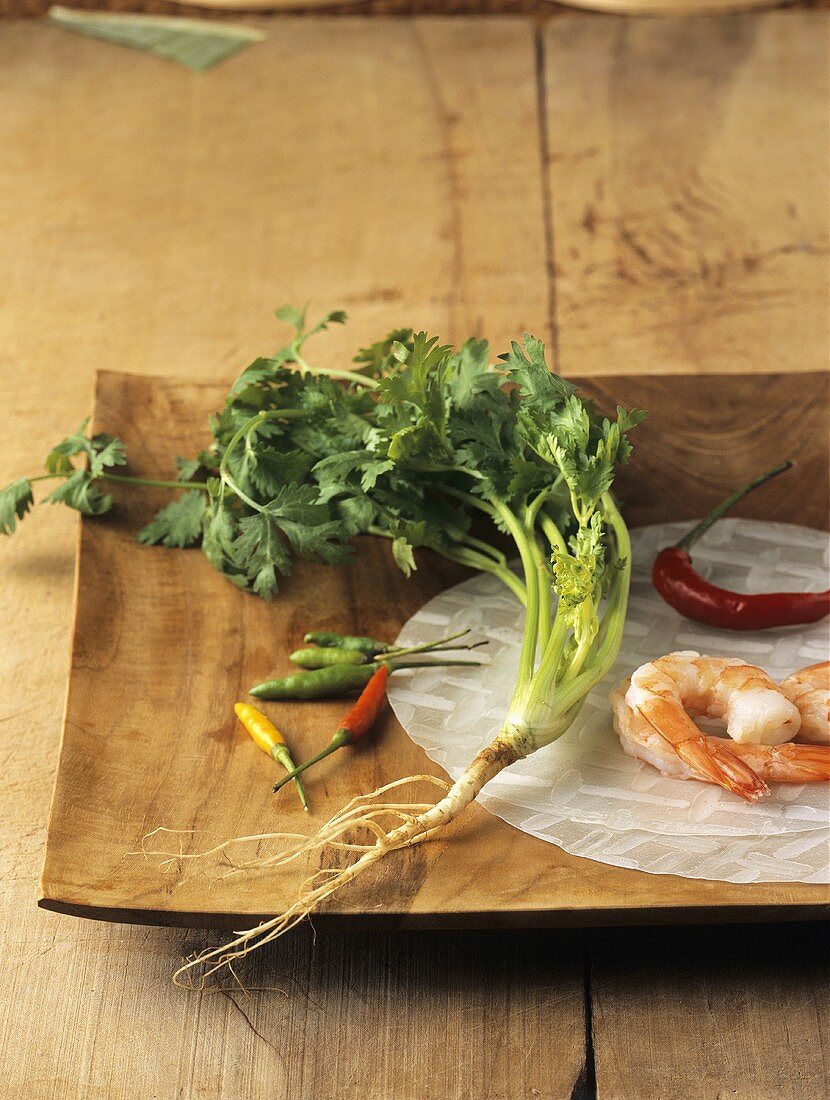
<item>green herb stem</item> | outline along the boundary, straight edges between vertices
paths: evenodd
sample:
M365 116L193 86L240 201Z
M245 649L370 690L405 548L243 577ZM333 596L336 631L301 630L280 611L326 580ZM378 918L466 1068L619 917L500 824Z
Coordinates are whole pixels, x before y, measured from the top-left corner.
M527 607L528 595L528 590L518 577L505 565L500 565L473 550L461 547L457 549L435 547L436 552L442 556L457 563L480 572L485 572L495 576L505 584L517 597L523 606Z
M557 674L560 666L563 652L569 629L569 624L566 616L560 613L556 616L537 670L535 675L522 696L525 710L532 713L542 698L553 695L555 690ZM516 700L511 709L516 709Z
M568 664L558 681L559 685L567 684L577 676L584 666L596 644L598 631L581 639ZM598 611L596 600L594 606L594 615Z
M525 519L526 523L530 526L535 525L537 517L542 507L556 489L563 482L563 476L561 471L556 477L552 483L538 493L536 497L526 506Z
M454 498L485 513L493 519L496 515L496 509L481 498L450 486L445 485L441 485L436 487L444 494Z
M299 358L295 361L301 369L316 376L323 376L346 381L351 384L358 385L368 389L374 389L378 386L376 380L368 378L353 371L341 369L319 368L312 367L304 361Z
M103 480L117 483L150 487L207 491L207 485L202 482L187 482L168 480L147 479L133 476L104 473L97 475L94 480ZM55 473L35 476L27 479L32 483L48 480L70 477L71 473Z
M523 606L527 606L527 592L520 579L504 564L499 563L470 547L461 546L456 548L431 546L434 552L447 559L476 571L488 573L495 576L510 589ZM394 533L372 524L367 530L367 534L392 540L396 537Z
M539 522L542 529L552 549L554 548L563 553L567 553L567 548L564 537L552 519L543 513L540 517Z
M538 636L540 609L539 574L528 534L518 518L502 501L494 499L493 504L498 514L514 539L518 548L524 572L527 597L527 607L517 682L517 692L521 691L531 680L534 670Z
M461 534L459 540L469 547L479 551L491 557L497 565L506 566L507 560L504 554L495 547L486 542L468 534Z
M194 490L207 492L207 485L202 482L187 482L158 480L110 474L103 474L98 477L103 480L119 483L162 488Z
M616 537L618 557L621 566L611 585L603 621L604 634L591 665L563 687L557 700L557 708L561 713L568 710L607 674L616 658L621 643L629 595L631 571L631 554L630 537L626 526L610 494L606 492L602 497L603 509Z
M531 527L528 531L528 540L535 560L539 589L539 599L540 605L537 628L538 647L540 652L544 651L551 631L550 596L551 575L548 560Z
M219 467L219 476L223 483L242 501L257 512L264 513L267 509L255 501L238 486L229 471L228 465L229 457L241 440L246 437L260 424L268 420L281 419L300 419L307 418L308 412L303 409L275 409L261 411L244 422L231 438L226 448Z

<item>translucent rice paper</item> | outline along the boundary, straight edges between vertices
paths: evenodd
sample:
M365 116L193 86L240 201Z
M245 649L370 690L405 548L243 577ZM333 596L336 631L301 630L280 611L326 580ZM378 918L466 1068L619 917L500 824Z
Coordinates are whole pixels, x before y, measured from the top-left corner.
M806 665L828 659L828 622L753 633L717 631L684 619L657 596L650 583L650 566L659 548L670 545L689 529L689 524L667 524L633 530L633 572L631 598L621 652L612 673L592 691L566 736L497 776L478 797L483 806L516 827L582 857L648 872L735 882L830 882L830 784L772 785L772 795L752 805L711 784L664 778L654 768L625 756L613 728L608 693L639 665L675 650L696 650L706 655L739 657L760 666L777 680ZM401 631L400 644L412 645L466 628L472 631L471 640L489 639L481 651L488 666L476 669L423 670L390 679L390 701L407 734L454 778L498 731L511 696L519 657L523 611L517 600L495 579L482 574L440 594L416 613ZM730 519L720 521L694 551L695 565L712 583L745 591L820 590L828 587L828 539L823 533L794 525Z

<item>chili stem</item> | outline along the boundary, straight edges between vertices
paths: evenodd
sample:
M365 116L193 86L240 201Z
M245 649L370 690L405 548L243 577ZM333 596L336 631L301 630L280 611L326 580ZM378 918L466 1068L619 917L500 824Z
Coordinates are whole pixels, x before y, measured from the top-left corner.
M289 773L294 771L296 766L286 746L282 744L275 744L270 751L272 757ZM299 779L294 778L295 786L302 805L305 812L309 812L309 808L305 792Z
M469 627L454 634L432 642L422 643L415 646L398 649L387 650L383 655L384 659L388 659L395 658L416 653L432 651L438 646L442 646L446 649L466 649L471 647L465 646L459 646L455 647L447 644L470 633Z
M273 792L277 792L283 786L290 781L294 780L305 770L331 754L338 749L350 743L354 738L349 730L340 730L333 737L330 743L320 752L295 768L273 786Z
M678 548L688 551L691 546L720 518L736 504L739 500L759 486L793 466L792 461L787 460L758 476L747 484L730 495L714 508L704 519L676 544Z
M449 660L412 662L404 661L399 662L395 659L390 659L390 655L384 654L375 658L374 664L390 663L390 672L402 669L416 668L459 667L482 667L483 662L470 660Z

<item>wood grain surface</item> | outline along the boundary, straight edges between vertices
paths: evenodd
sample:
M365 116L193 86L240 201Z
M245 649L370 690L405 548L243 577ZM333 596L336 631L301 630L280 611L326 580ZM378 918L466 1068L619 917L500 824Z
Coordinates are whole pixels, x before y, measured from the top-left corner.
M640 1100L686 1100L690 1097L729 1097L789 1100L827 1095L826 1046L830 1021L830 991L826 928L801 929L771 928L761 935L739 926L714 929L640 929L623 936L611 929L591 937L590 985L597 1093L600 1097L636 1097ZM813 1044L791 1044L795 1034L814 1037Z
M673 376L597 376L580 380L581 390L592 397L600 409L612 415L617 404L649 410L649 418L637 428L634 461L619 471L615 484L630 524L641 525L663 518L692 520L705 514L731 491L777 461L789 458L796 464L788 484L786 477L770 483L761 494L744 498L731 514L757 518L775 518L826 530L830 525L830 471L828 467L828 405L830 401L830 374L804 374Z
M77 398L88 407L92 369L168 372L221 380L283 339L271 311L286 302L349 310L349 330L335 327L317 341L316 355L329 364L408 318L456 342L484 330L500 346L524 329L549 334L549 300L541 222L543 202L532 28L522 22L396 21L339 20L277 24L266 40L204 76L148 56L68 33L51 25L9 24L0 36L6 169L0 177L0 229L13 278L0 291L15 306L3 318L0 366L73 356ZM61 170L44 171L44 159Z
M34 25L4 24L0 35L0 390L4 410L0 482L23 473L89 411L96 367L225 382L248 358L278 341L267 310L282 301L311 296L319 307L349 306L354 344L410 317L456 340L481 320L496 341L543 324L559 277L547 278L541 158L571 155L574 131L552 126L541 146L538 107L553 90L538 79L542 45L528 24L509 20L399 23L262 21L270 40L203 77L150 58ZM828 1095L825 977L816 955L816 925L673 929L661 940L636 930L481 933L302 933L264 954L251 983L284 990L197 996L174 991L168 977L181 955L205 944L205 934L76 920L35 908L68 669L77 516L46 508L0 548L2 794L0 928L3 943L0 1018L3 1094L17 1100L133 1100L139 1097L344 1097L365 1100L539 1096L637 1100L652 1095L822 1098ZM786 34L812 72L824 64L827 22L800 11L743 20L759 43ZM739 360L765 371L791 370L739 311L711 320L698 309L690 315L701 337L714 325ZM462 252L466 284L483 288L460 308L447 267L453 241L444 198L454 177L464 225L481 243ZM792 180L793 200L812 226L823 218L824 200L810 181L828 159L822 135L799 151L804 171ZM754 144L791 149L789 127L803 122L810 94L783 114L746 113ZM669 53L657 38L639 61L659 74L683 63L684 39L678 35ZM559 220L580 221L584 195L551 179ZM778 93L756 64L740 78L751 100L769 103ZM706 102L727 102L743 58L721 51L723 81ZM574 355L563 331L559 343L569 371L606 370L606 356ZM613 80L608 50L579 58L600 90ZM619 300L609 295L595 304L596 331L608 334L619 315ZM665 101L665 74L657 92L629 104L644 125ZM572 66L567 41L546 41L547 71ZM681 286L660 301L675 320L691 302ZM826 334L813 330L804 363L826 359ZM608 99L582 107L585 128L608 111ZM320 350L329 363L347 350L334 335ZM684 358L678 369L712 369L704 355ZM735 34L733 22L710 21L712 38ZM510 236L498 255L485 247L492 232ZM721 159L726 180L744 178L742 166ZM400 176L389 175L391 132ZM609 149L615 136L610 121L599 130ZM824 293L824 273L814 267L814 292ZM659 365L626 360L632 373ZM512 186L500 186L506 160Z
M310 628L352 632L393 640L416 609L465 573L430 555L407 580L394 564L388 542L363 538L353 564L345 569L300 563L273 604L255 599L219 578L201 553L141 547L134 536L170 494L115 486L116 513L81 523L73 652L59 768L47 840L41 905L60 911L130 921L238 928L288 908L306 877L331 863L328 853L287 868L228 876L224 857L202 864L179 861L163 872L161 856L141 857L143 837L160 826L188 834L151 841L149 850L193 854L224 840L275 831L310 834L353 797L408 774L441 774L388 713L368 745L321 763L307 783L313 813L306 817L289 787L278 800L270 795L274 768L239 727L232 708L252 683L293 670L286 658ZM793 883L737 885L631 872L576 857L509 827L476 806L438 841L397 854L327 904L324 917L344 914L353 923L422 927L563 925L827 915L829 889ZM789 483L746 498L743 514L823 522L829 447L822 433L829 411L824 377L805 374L798 392L781 376L606 378L587 386L602 408L616 400L650 411L649 430L639 441L620 492L634 494L633 521L643 523L699 516L766 462L753 446L735 447L745 419L776 422L776 445L799 464ZM122 437L136 477L172 477L174 452L195 453L205 445L208 416L223 404L222 387L106 372L99 374L93 428ZM287 736L298 760L320 750L344 712L342 700L262 705Z
M827 369L828 291L828 157L810 154L827 148L830 51L824 14L773 12L760 19L557 20L545 30L549 160L559 345L562 368L571 372L821 370Z

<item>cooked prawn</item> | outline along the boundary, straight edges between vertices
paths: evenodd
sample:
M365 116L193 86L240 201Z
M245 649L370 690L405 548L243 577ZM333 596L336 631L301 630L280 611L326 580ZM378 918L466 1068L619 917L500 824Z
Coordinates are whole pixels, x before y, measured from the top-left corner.
M796 672L781 682L780 688L797 708L801 716L801 724L798 736L799 741L826 745L830 745L830 662L820 662L806 667Z
M679 651L643 665L632 674L627 699L628 704L637 709L667 736L678 727L697 730L686 713L724 719L728 735L735 741L759 744L781 744L794 738L800 728L800 714L781 689L764 671L739 659L702 656L694 651Z
M683 779L699 779L725 787L749 801L754 801L770 790L753 769L743 763L726 745L722 739L706 737L690 720L678 729L670 727L668 734L648 720L641 711L629 705L626 698L632 681L626 681L611 696L614 713L614 724L624 750L627 754L646 761L667 776Z
M790 743L778 745L764 745L730 741L698 732L700 740L699 749L702 753L711 754L718 763L727 767L736 758L762 781L788 783L822 782L830 780L830 747ZM626 703L626 693L630 683L627 679L611 695L615 727L624 750L630 756L645 761L667 776L682 779L695 779L722 785L721 780L705 770L700 770L677 753L674 746L641 715Z
M801 719L798 710L765 672L738 659L707 657L693 651L673 653L642 666L633 673L625 697L628 706L642 716L688 765L698 773L751 801L769 791L762 779L722 742L711 745L691 719L690 714L724 719L728 735L737 742L773 745L788 741L797 734Z

